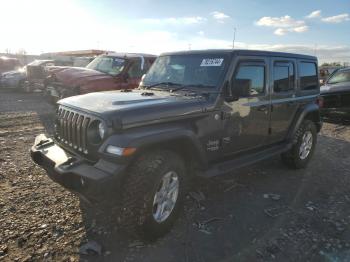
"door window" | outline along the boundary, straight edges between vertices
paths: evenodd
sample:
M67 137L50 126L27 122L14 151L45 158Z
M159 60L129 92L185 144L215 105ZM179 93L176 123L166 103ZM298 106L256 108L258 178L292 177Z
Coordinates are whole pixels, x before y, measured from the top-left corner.
M154 61L154 60L149 59L145 59L144 67L143 72L143 74L146 74L149 69Z
M132 65L130 67L128 72L129 76L129 77L134 78L141 78L144 73L143 69L142 71L141 68L141 59L139 59L137 60L132 62Z
M290 91L294 89L295 78L294 71L294 65L291 63L286 63L276 62L275 61L273 70L274 78L274 91L275 93L286 92Z
M239 80L240 82L244 81L245 83L249 85L249 90L250 95L248 96L254 96L259 95L264 93L265 89L265 66L261 64L262 65L256 65L248 63L240 63L239 67L235 76L235 80Z

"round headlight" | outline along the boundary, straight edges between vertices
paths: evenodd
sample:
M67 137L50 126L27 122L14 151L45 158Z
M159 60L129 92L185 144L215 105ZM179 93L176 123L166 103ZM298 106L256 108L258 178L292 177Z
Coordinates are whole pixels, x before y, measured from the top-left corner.
M99 135L101 139L103 139L106 133L106 125L105 127L104 123L100 122L98 126Z

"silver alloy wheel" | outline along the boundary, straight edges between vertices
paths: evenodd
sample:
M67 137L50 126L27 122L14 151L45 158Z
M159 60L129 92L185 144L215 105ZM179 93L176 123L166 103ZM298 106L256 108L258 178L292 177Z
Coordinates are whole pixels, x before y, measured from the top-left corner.
M174 171L170 171L163 176L159 184L158 189L154 197L153 206L153 216L156 222L160 223L165 221L169 217L175 206L178 197L179 189L179 179L177 173Z
M313 144L313 136L311 131L307 131L303 134L302 141L302 142L300 146L299 152L299 156L301 160L303 160L307 158L311 151Z

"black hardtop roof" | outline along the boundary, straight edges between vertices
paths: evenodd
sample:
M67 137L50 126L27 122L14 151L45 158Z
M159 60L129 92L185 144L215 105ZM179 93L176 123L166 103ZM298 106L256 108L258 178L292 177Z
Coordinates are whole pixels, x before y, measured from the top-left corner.
M313 60L317 60L317 57L308 55L299 54L283 52L266 51L262 50L256 50L236 49L210 49L206 50L193 50L185 51L169 52L161 54L160 56L167 55L176 55L197 54L233 54L240 55L253 56L251 55L258 56L271 56L295 58Z

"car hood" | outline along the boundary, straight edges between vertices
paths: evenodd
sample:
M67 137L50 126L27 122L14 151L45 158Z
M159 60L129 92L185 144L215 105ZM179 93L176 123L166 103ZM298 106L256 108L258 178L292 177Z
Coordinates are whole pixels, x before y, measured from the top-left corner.
M59 82L66 86L73 87L84 85L86 83L94 80L107 79L113 79L113 77L109 75L92 69L75 67L57 67L52 70L52 71L55 81Z
M346 92L350 91L350 82L341 82L343 83L331 84L327 84L325 85L320 87L320 91L321 95L324 94L340 92Z
M175 94L165 91L157 91L147 92L144 90L135 90L131 92L114 91L93 93L83 95L70 97L59 101L59 104L70 107L74 109L92 113L106 120L114 123L118 123L125 128L128 126L143 125L143 123L149 123L160 122L163 120L168 121L174 118L180 118L192 116L203 111L204 98L200 96L190 96Z

